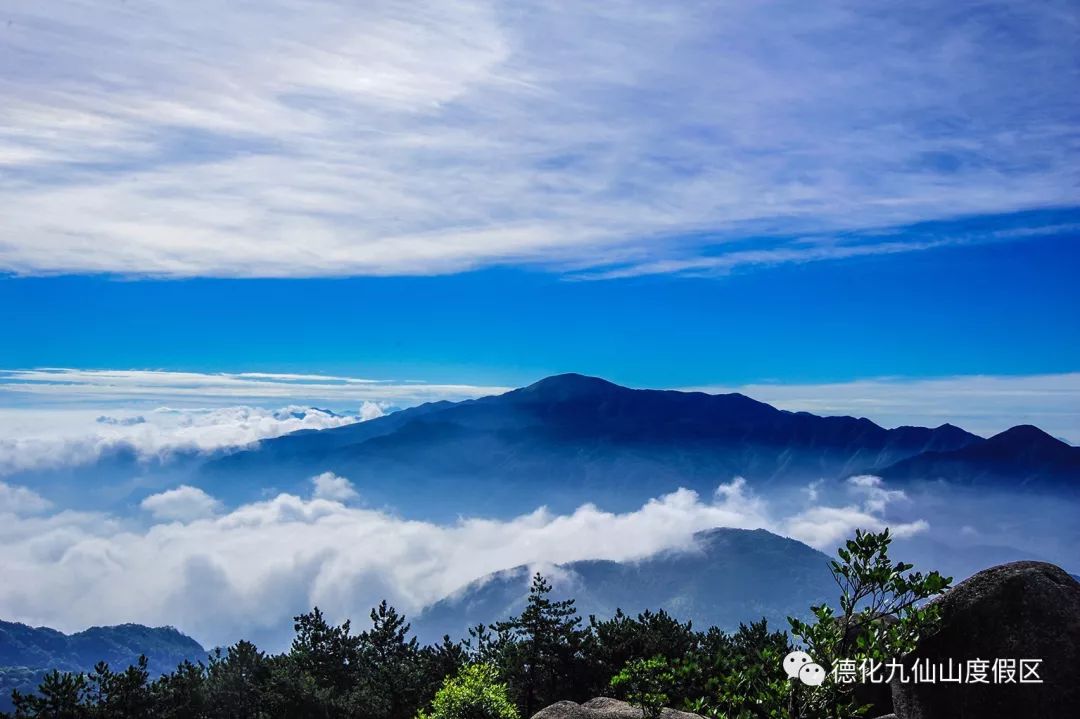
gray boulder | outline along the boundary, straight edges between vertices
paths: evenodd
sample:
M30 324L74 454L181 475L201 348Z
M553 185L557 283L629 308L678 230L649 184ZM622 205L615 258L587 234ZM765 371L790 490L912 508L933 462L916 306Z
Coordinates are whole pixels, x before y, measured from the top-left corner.
M532 719L642 719L642 710L623 701L605 697L598 697L581 704L569 701L562 701L548 707L533 715ZM666 707L661 714L662 719L703 719L700 715L671 709Z
M940 631L921 640L916 650L903 661L910 675L917 658L934 667L950 659L966 668L968 659L994 660L1042 659L1037 672L1043 683L995 683L992 669L986 673L990 683L892 683L895 712L900 719L1011 719L1028 716L1043 719L1074 719L1080 706L1080 681L1076 681L1080 660L1080 583L1054 564L1024 560L991 568L966 579L936 601L941 608L942 620Z
M533 715L531 719L592 719L595 715L576 702L568 701L560 701L541 710Z

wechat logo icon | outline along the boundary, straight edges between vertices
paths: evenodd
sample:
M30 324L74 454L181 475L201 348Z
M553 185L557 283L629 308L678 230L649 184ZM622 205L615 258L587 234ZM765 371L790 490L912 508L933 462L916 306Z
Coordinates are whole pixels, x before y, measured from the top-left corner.
M798 678L803 684L811 686L820 686L824 682L826 675L824 668L813 661L808 653L801 651L793 651L784 658L782 663L786 674L791 679Z

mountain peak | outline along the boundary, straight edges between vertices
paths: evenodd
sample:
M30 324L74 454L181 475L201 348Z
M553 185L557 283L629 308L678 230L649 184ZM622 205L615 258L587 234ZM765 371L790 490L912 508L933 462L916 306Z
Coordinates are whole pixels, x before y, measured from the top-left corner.
M1036 447L1055 448L1068 447L1069 445L1055 438L1037 427L1030 425L1017 425L991 437L988 441L998 445L1005 445L1015 447Z
M608 392L625 388L604 379L575 373L565 373L547 377L523 388L519 392L537 395L549 396L563 399L576 396L585 396Z
M695 534L691 545L668 548L646 557L625 561L599 559L576 561L558 565L558 570L547 573L557 599L574 598L581 616L612 617L618 609L632 617L641 611L662 609L680 621L693 621L696 626L714 626L733 631L747 617L747 607L752 605L755 617L765 616L769 623L784 622L788 616L807 616L809 606L824 602L836 588L828 571L828 557L805 544L761 530L716 528ZM412 624L416 634L435 641L447 634L454 636L467 632L470 627L501 620L520 613L526 607L528 568L519 567L489 574L424 609Z

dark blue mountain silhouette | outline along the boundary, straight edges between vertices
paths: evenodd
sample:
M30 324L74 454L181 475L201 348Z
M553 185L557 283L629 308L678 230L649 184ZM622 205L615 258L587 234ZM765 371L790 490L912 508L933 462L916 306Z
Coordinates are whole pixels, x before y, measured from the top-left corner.
M883 476L893 479L941 479L960 484L1004 484L1015 487L1029 487L1080 489L1080 448L1073 447L1030 425L1020 425L976 443L950 451L929 451L898 462L882 471Z
M107 662L114 671L120 671L137 662L140 655L146 655L151 676L173 671L184 660L195 662L206 660L208 653L199 643L172 627L151 627L135 624L91 628L69 635L47 627L36 627L0 620L0 712L10 707L11 689L34 691L44 674L54 669L77 672L89 672L99 660Z
M552 582L557 598L574 597L580 616L611 617L618 608L633 616L642 611L664 609L680 620L691 620L698 627L718 626L730 630L764 616L774 628L787 628L786 616L807 616L811 605L834 600L837 590L828 568L828 556L801 543L760 530L721 528L698 533L690 550L664 552L636 562L582 561L569 563L543 573ZM502 620L519 613L524 606L534 568L520 567L486 576L427 609L412 622L421 639L436 640L447 634L453 637L464 635L470 627Z
M986 440L954 426L882 428L866 418L830 417L781 410L743 395L633 389L579 374L563 374L495 397L424 405L359 424L327 430L298 432L208 463L202 478L219 497L223 489L247 498L269 490L301 490L300 481L328 469L351 479L371 504L403 506L429 514L495 514L531 510L542 503L560 510L598 499L611 509L627 508L683 485L708 495L720 483L742 475L757 486L839 477L868 472L909 479L917 475L902 469L921 455L962 459L972 466L952 465L961 478L1020 476L1026 483L1050 471L1046 482L1075 478L1074 449L1048 437L1033 444L1024 427L1005 434L1017 441Z

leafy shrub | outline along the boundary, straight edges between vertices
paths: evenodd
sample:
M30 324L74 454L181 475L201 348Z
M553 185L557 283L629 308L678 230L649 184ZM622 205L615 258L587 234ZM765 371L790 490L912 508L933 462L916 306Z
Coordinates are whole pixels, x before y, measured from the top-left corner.
M837 552L840 561L830 561L830 569L841 591L838 615L829 605L811 607L817 622L809 623L789 618L792 634L802 639L808 653L829 672L842 660L852 660L857 666L867 659L882 663L898 659L915 648L919 638L933 631L939 620L938 607L925 601L947 590L952 579L933 571L925 575L919 572L910 572L914 565L889 560L888 550L892 540L889 529L879 533L857 531L854 539L847 540ZM802 717L848 717L863 714L868 707L858 705L853 695L855 684L828 681L806 693L795 695L793 703L802 705Z
M649 659L639 659L628 662L620 672L611 679L611 687L621 691L630 703L642 709L643 717L647 719L659 719L663 708L670 702L669 692L674 682L674 676L665 658L660 656Z
M677 676L685 669L703 676L702 689L697 695L687 694L683 708L701 715L725 719L788 719L788 704L790 685L782 666L782 659L791 649L787 635L779 631L769 632L766 620L741 625L735 634L727 634L712 627L705 636L706 648L701 659L677 668Z
M497 670L489 664L476 664L463 668L456 676L447 678L435 695L430 713L419 712L417 719L519 719L518 711L510 699L506 685L499 682Z

